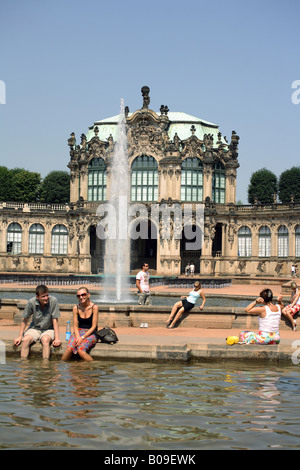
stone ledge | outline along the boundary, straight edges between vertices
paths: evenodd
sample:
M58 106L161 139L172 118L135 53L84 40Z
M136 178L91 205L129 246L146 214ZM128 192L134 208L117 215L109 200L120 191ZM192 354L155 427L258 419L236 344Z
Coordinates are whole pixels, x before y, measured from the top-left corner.
M291 346L285 345L271 345L267 346L253 345L241 345L237 344L233 346L209 343L209 344L196 344L191 343L187 344L179 345L123 344L119 343L112 345L98 343L91 353L94 360L143 361L164 361L187 362L191 360L222 362L222 361L235 360L267 362L273 362L285 364L288 363L292 364L292 356L295 351ZM5 340L6 357L19 357L20 353L20 348L15 347L12 340ZM51 356L56 359L60 359L66 346L66 342L59 348L51 348ZM41 346L38 344L34 344L31 349L30 356L36 356L41 357Z

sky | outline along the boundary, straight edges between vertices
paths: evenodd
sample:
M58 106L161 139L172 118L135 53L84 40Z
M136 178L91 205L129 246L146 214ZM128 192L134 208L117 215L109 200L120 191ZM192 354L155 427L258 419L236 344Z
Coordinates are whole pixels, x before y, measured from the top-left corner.
M68 170L69 152L67 141L72 131L76 133L77 142L94 122L118 114L122 97L132 113L142 107L141 86L150 86L150 108L158 112L161 104L167 105L172 112L183 112L216 124L229 141L233 129L239 136L239 167L237 177L237 200L247 204L247 189L252 173L262 168L270 169L279 177L283 171L299 165L300 76L299 63L299 24L300 4L299 0L213 0L152 0L146 2L142 0L58 0L0 0L0 164L12 168L19 167L38 172L44 177L52 170Z

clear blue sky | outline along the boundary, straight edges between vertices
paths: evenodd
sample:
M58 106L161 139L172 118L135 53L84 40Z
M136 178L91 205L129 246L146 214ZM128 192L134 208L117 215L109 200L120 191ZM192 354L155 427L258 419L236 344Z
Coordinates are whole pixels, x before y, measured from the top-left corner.
M142 101L140 90L144 84L150 87L151 108L158 111L161 104L168 105L170 111L181 111L218 124L221 132L229 139L234 129L240 137L237 198L247 203L247 189L251 173L266 166L278 176L283 171L299 164L299 129L300 105L292 104L292 81L300 80L299 59L299 30L300 4L298 0L251 0L217 0L213 1L193 0L125 0L106 1L100 0L53 0L49 2L38 0L2 0L0 7L0 80L6 84L6 104L0 104L0 164L9 168L20 167L39 172L43 177L52 170L66 170L69 161L68 136L74 131L78 140L93 122L119 113L121 97L132 112L141 107Z

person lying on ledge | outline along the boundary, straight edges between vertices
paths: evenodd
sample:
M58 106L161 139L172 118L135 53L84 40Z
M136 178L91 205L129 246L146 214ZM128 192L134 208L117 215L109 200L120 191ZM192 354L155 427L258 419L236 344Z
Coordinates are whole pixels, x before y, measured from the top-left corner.
M78 354L84 361L93 361L93 360L89 353L91 349L95 346L98 340L95 334L98 324L98 306L90 301L90 293L86 287L82 287L77 292L77 297L80 304L73 306L73 327L74 331L68 343L67 348L62 357L63 362L70 360L73 354Z
M203 301L200 307L201 311L204 307L206 300L205 295L201 289L201 285L199 281L194 282L194 289L190 292L188 296L182 296L180 301L176 302L173 307L171 311L170 315L167 321L167 328L171 329L175 328L176 323L182 316L185 312L189 312L195 305L197 300L201 297Z
M281 307L277 304L273 304L273 293L270 289L266 289L261 292L259 297L248 305L245 309L245 312L258 316L259 328L258 333L247 331L241 331L239 338L241 343L266 345L273 344L279 344L280 340L279 327L281 316Z

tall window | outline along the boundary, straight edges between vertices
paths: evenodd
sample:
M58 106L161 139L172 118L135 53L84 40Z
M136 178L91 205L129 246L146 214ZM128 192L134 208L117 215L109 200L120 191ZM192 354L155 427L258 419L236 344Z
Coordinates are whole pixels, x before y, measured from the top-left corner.
M29 253L32 254L42 254L44 251L44 227L40 224L34 224L30 227L29 232Z
M269 227L265 226L264 226L259 229L259 257L270 257L271 255L271 232Z
M278 257L288 257L289 245L289 235L288 230L286 226L280 226L278 230Z
M88 201L105 201L106 199L107 174L105 162L102 158L94 158L89 162L88 173Z
M252 235L251 230L248 226L244 226L239 229L238 234L238 256L243 257L250 257L252 252Z
M181 178L181 200L184 201L202 202L203 198L203 166L201 160L198 158L188 158L183 161L182 165Z
M55 226L54 226L52 230L51 245L51 254L66 255L68 250L68 231L66 227L63 225L59 224Z
M296 257L300 257L300 226L299 224L296 228L295 233L295 255Z
M219 162L215 164L212 183L212 201L216 203L225 203L225 184L226 178L225 173L225 169L224 165L220 162Z
M22 229L19 223L12 223L8 226L7 231L7 253L17 254L21 254L21 252L22 246L21 248L22 240Z
M156 161L153 157L144 155L136 158L133 162L131 168L132 171L131 176L131 202L143 201L144 202L157 201L158 197L158 166Z

